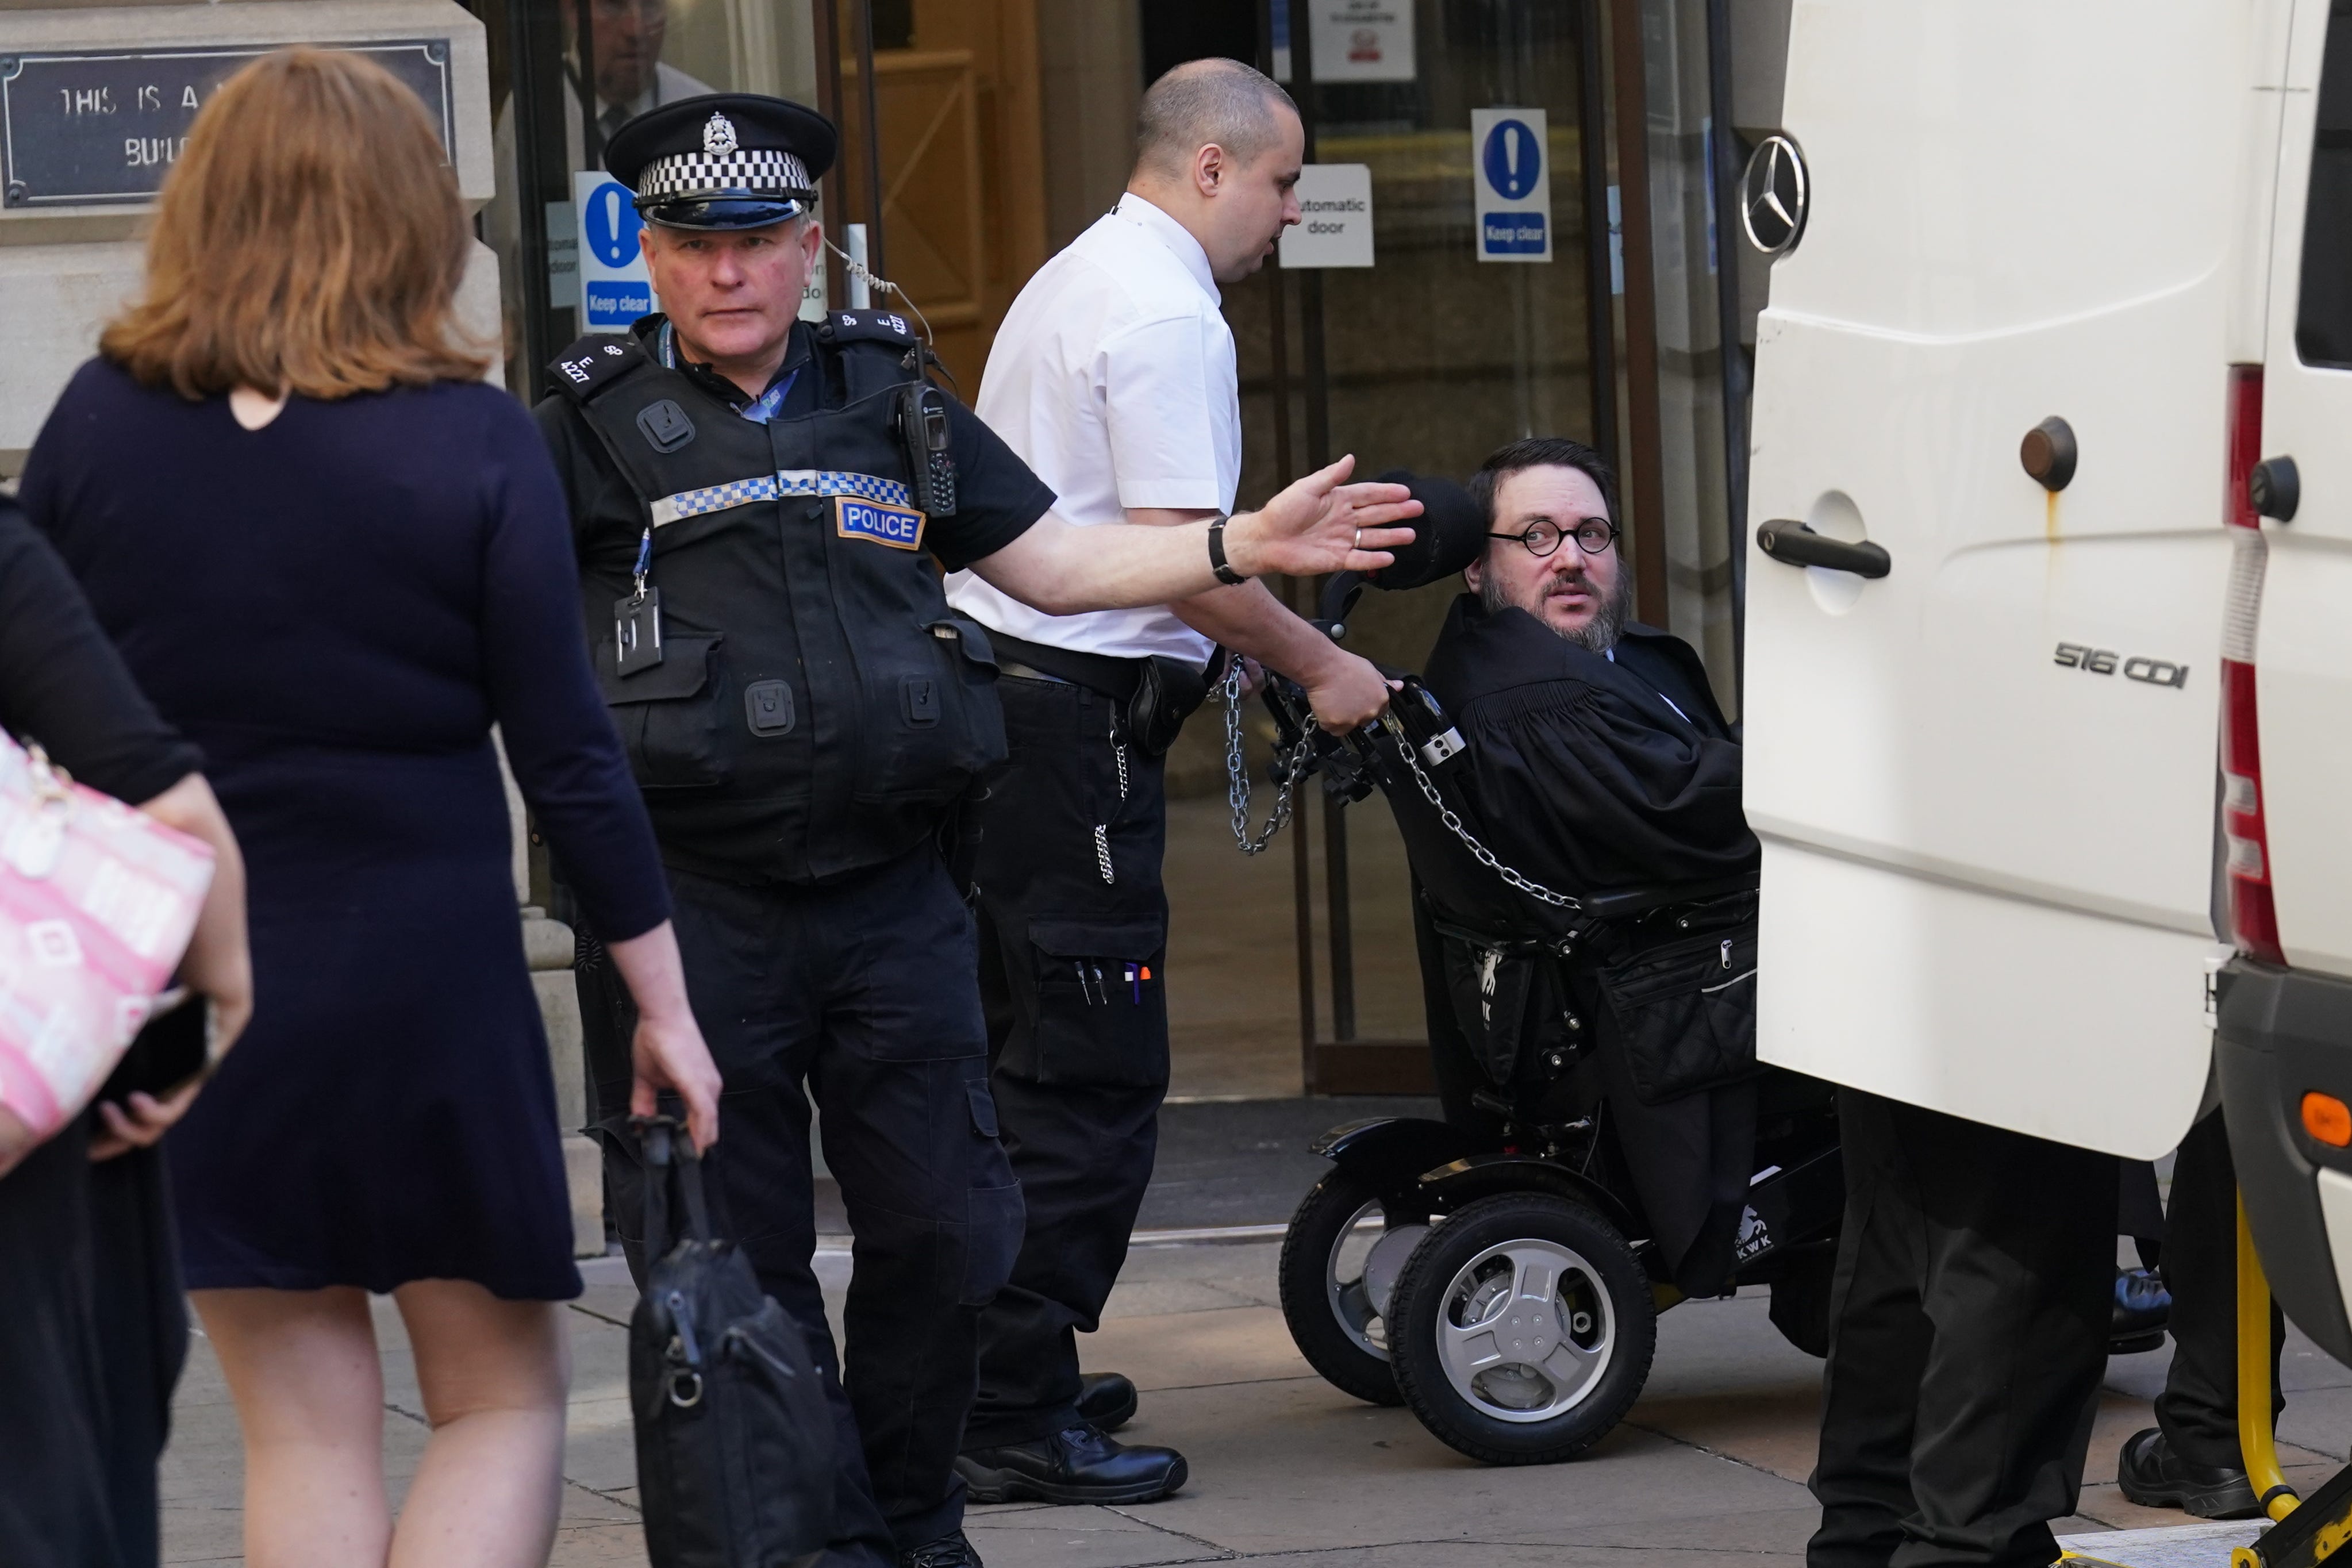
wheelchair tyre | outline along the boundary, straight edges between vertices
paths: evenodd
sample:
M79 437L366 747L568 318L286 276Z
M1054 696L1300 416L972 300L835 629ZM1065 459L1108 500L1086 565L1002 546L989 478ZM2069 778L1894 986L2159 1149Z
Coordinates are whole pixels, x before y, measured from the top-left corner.
M1405 1401L1430 1433L1465 1455L1495 1465L1549 1464L1576 1458L1615 1426L1642 1391L1655 1351L1655 1308L1651 1283L1624 1239L1604 1218L1582 1204L1545 1194L1514 1193L1479 1199L1433 1226L1408 1260L1393 1294L1392 1365Z
M1343 1170L1335 1169L1304 1196L1286 1233L1278 1268L1281 1306L1295 1343L1315 1371L1339 1389L1368 1403L1392 1406L1402 1403L1389 1361L1387 1326L1376 1300L1427 1227L1420 1224L1387 1229L1367 1248L1357 1227L1362 1220L1380 1217L1383 1207L1372 1187Z

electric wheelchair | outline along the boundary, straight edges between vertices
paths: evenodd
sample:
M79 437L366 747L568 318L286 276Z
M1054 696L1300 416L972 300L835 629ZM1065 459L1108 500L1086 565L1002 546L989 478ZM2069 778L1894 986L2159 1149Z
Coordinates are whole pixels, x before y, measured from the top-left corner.
M1722 1275L1689 1286L1704 1294L1769 1284L1773 1322L1801 1350L1826 1353L1829 1286L1844 1197L1832 1087L1754 1061L1755 879L1591 897L1546 888L1513 868L1459 788L1463 738L1418 679L1391 670L1403 684L1382 719L1342 740L1319 731L1298 689L1271 680L1265 694L1278 731L1276 782L1291 788L1318 774L1334 806L1381 793L1396 818L1415 884L1417 950L1434 1035L1453 1035L1448 1120L1375 1119L1333 1128L1312 1145L1334 1168L1304 1197L1289 1225L1280 1260L1281 1305L1297 1348L1327 1381L1369 1403L1408 1405L1433 1434L1464 1454L1496 1464L1559 1463L1586 1451L1618 1423L1641 1393L1654 1358L1656 1314L1685 1299L1649 1217L1598 1069L1601 1052L1618 1051L1641 1100L1664 1104L1729 1083L1754 1084L1752 1172L1736 1236L1715 1238ZM1483 543L1484 516L1446 525L1469 502L1457 489L1414 481L1430 542L1403 551L1383 586L1416 586L1458 571ZM1323 628L1338 637L1362 585L1347 574L1326 585Z

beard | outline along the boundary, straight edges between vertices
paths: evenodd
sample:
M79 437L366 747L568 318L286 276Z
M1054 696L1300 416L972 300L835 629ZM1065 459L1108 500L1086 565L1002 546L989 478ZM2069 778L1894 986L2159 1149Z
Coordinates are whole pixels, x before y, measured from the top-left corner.
M1594 614L1580 628L1561 631L1542 614L1542 591L1539 587L1531 601L1515 600L1495 574L1486 574L1481 589L1481 599L1489 614L1515 606L1525 610L1548 630L1595 654L1606 654L1622 637L1623 626L1632 618L1633 580L1622 568L1612 590L1601 599Z

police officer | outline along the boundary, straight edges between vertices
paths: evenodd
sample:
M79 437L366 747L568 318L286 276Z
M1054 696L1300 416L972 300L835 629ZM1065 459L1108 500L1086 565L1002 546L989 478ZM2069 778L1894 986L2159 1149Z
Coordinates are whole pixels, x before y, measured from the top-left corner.
M975 417L926 381L924 351L903 319L886 310L834 311L818 324L795 320L823 240L812 206L837 140L827 120L791 102L751 95L709 95L653 109L611 138L607 163L646 221L641 242L665 312L565 351L538 416L570 494L594 661L666 854L690 994L725 1080L721 1136L708 1172L728 1229L824 1359L842 1438L833 1562L951 1568L979 1561L960 1530L964 1493L951 1466L974 1390L977 1314L1005 1278L1022 1233L1022 1202L995 1132L971 921L943 863L939 840L956 800L1004 754L992 647L979 626L949 611L931 557L1054 613L1162 602L1263 573L1377 568L1417 507L1398 486L1345 485L1346 461L1290 487L1261 511L1173 528L1070 526L1048 515L1054 497ZM815 1278L808 1127L813 1092L856 1243L838 1383ZM612 1205L639 1277L642 1184L624 1121L627 1036L590 1006L591 1054Z

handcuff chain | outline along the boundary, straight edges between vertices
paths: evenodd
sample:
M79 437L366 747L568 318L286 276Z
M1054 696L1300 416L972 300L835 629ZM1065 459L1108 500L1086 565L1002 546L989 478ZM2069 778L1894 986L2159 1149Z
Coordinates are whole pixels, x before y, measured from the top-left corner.
M1390 737L1427 801L1437 810L1444 825L1483 866L1495 872L1506 884L1552 907L1580 912L1582 907L1577 900L1553 891L1502 862L1468 830L1457 814L1447 805L1424 772L1410 741L1393 734Z
M1295 796L1296 769L1283 770L1281 790L1264 831L1254 839L1249 829L1252 786L1244 758L1241 714L1242 658L1234 654L1222 689L1225 705L1224 723L1232 827L1240 853L1251 857L1264 852L1290 819Z

